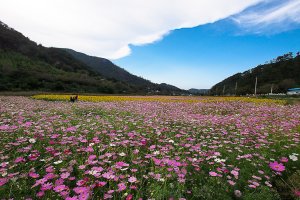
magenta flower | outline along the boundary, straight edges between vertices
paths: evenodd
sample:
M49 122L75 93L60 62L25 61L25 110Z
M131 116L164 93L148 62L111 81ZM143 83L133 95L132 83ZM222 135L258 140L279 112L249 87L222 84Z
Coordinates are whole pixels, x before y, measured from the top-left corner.
M53 185L52 183L44 183L46 184L42 184L41 190L44 191L52 189Z
M103 168L101 167L92 167L92 170L98 172L102 172L103 170Z
M0 178L0 186L1 186L5 185L8 181L7 178Z
M78 180L76 184L78 185L76 186L81 186L85 184L86 181L84 180Z
M235 170L232 170L231 173L232 175L237 176L239 175L239 172Z
M73 189L74 192L78 194L88 193L89 192L89 188L87 187L77 187Z
M231 185L234 186L236 183L234 181L230 180L226 181Z
M108 182L100 181L102 182L98 182L97 185L98 187L102 187L106 185L107 183Z
M64 172L66 173L62 173L60 177L63 179L67 179L70 175L70 173L68 172Z
M43 191L39 191L36 196L39 197L40 197L44 196L45 192Z
M74 197L67 197L66 200L78 200L77 196L72 196Z
M45 175L44 178L48 180L54 179L56 176L56 175L52 173L49 173Z
M116 168L128 167L130 165L126 163L121 161L122 162L116 162Z
M118 191L122 191L126 189L126 185L123 183L119 183L118 186Z
M17 158L16 158L14 162L16 163L25 162L25 159L23 157L19 157Z
M38 178L39 176L40 175L34 172L29 172L29 174L28 175L32 178Z
M279 172L281 172L285 170L285 166L281 163L279 163L276 161L274 162L270 162L270 164L269 165L272 170Z
M82 193L78 196L78 200L88 200L89 197L89 193Z
M137 181L137 179L133 176L129 178L128 181L128 182L133 183Z
M147 140L144 139L143 138L140 142L141 145L145 146L147 144Z
M69 188L65 185L59 185L55 187L54 186L54 191L59 193Z
M50 166L46 168L46 172L49 173L55 172L54 171L54 170L53 166Z
M296 197L300 197L300 190L296 190L298 189L294 190L294 194Z
M209 171L209 175L214 177L219 175L215 172L211 171L210 173Z
M128 194L126 198L126 200L132 200L133 199L133 195L132 194Z
M279 160L284 163L287 162L288 162L288 158L284 157L283 157Z
M73 132L77 130L77 128L73 126L74 127L68 127L66 130L66 132Z

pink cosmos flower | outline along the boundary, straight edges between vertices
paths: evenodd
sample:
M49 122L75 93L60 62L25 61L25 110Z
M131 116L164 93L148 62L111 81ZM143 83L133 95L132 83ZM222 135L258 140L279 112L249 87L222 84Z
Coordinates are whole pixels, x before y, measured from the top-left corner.
M285 166L281 163L279 163L276 161L274 162L270 162L270 164L269 165L272 170L279 172L281 172L285 170Z
M103 170L103 168L101 167L92 167L92 170L98 172L102 172Z
M16 158L14 162L16 163L25 162L25 159L23 157L19 157L17 158Z
M43 191L39 191L36 196L39 197L40 197L44 196L45 192Z
M74 197L67 197L66 200L78 200L77 196L72 196Z
M84 180L78 180L76 184L78 185L76 186L81 186L85 184L87 182Z
M77 187L73 189L74 192L78 194L88 193L89 192L89 188L87 187Z
M236 183L234 181L230 180L226 181L231 185L234 186Z
M118 186L118 191L122 191L126 189L126 185L123 183L119 183Z
M116 164L116 168L128 167L130 165L126 163L121 161L122 162L116 162L115 166Z
M63 179L67 179L70 175L70 173L68 172L64 172L66 173L62 173L60 177Z
M104 199L111 199L113 196L110 194L104 194Z
M47 182L47 179L44 178L36 180L35 184L32 186L32 188L37 186L40 185L41 185Z
M59 185L55 187L54 186L54 191L56 192L60 192L59 193L69 188L65 185Z
M111 172L107 172L103 174L102 173L102 177L108 179L114 179L115 178L115 174L114 176Z
M1 186L5 185L8 181L7 178L0 178L0 186Z
M68 127L66 130L66 132L73 132L77 130L77 128L73 126L74 127Z
M92 160L91 161L97 158L97 156L95 155L90 155L88 158L88 160Z
M37 174L34 172L29 172L29 174L28 175L32 178L38 178L39 176L39 174Z
M242 194L240 190L235 190L234 192L235 196L239 198L240 196L241 198Z
M52 173L49 173L45 175L44 178L48 180L54 179L56 176L56 175Z
M81 165L77 168L81 169L85 169L86 167L86 165Z
M300 190L296 190L298 189L294 190L294 194L296 197L300 197Z
M108 182L100 181L102 182L98 182L97 185L98 187L102 187L106 185L107 183Z
M239 172L235 170L232 170L231 173L232 175L237 176L239 175Z
M141 145L145 146L147 144L147 140L146 139L142 139L140 142Z
M53 166L50 166L46 168L46 172L49 173L55 172L54 171L54 170Z
M133 199L133 195L132 194L128 194L126 198L126 200L132 200Z
M133 176L129 178L128 181L128 182L133 183L137 181L137 179Z
M283 157L279 160L284 163L287 162L288 162L288 158L284 157Z
M55 183L56 186L61 185L63 185L64 181L65 180L60 178L56 180Z
M251 187L249 188L256 188L257 186L251 184L247 186Z
M133 185L132 186L131 184L130 189L135 190L137 189L137 186Z
M78 200L88 200L89 197L89 193L82 193L78 196Z
M209 175L214 177L219 175L215 172L211 171L210 173L209 171Z
M33 153L32 155L31 153L28 157L29 160L32 161L37 160L37 159L39 156L39 154L37 153Z
M44 191L52 189L53 185L52 183L44 183L46 184L42 184L41 190Z

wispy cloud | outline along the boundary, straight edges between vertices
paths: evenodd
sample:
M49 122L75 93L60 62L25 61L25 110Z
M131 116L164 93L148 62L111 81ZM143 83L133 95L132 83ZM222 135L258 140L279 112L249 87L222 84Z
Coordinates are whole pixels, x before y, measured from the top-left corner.
M247 32L252 32L262 34L271 34L285 31L297 28L300 26L300 0L265 0L260 4L252 7L239 14L232 17L233 20L241 27L242 27L242 31Z
M53 0L0 0L0 20L20 31L33 40L46 46L65 47L70 48L90 54L114 59L123 57L130 54L130 45L142 45L152 43L159 40L171 31L175 29L193 27L217 21L238 13L250 6L252 6L264 0L141 0ZM240 18L241 23L246 19Z

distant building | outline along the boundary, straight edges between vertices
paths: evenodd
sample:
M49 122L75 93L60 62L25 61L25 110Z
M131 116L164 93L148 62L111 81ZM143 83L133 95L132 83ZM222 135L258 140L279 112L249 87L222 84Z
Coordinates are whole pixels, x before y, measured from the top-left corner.
M289 90L288 88L287 95L300 95L300 88L290 88Z

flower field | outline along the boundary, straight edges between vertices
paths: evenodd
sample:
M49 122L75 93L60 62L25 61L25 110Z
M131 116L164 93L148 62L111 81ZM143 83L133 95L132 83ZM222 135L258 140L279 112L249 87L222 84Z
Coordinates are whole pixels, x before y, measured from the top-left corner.
M74 103L68 102L70 95L37 95L32 98L24 97L0 97L0 199L66 199L70 200L97 199L214 199L256 199L300 199L300 105L285 105L284 101L251 98L223 97L131 97L105 96L79 96L79 101Z

